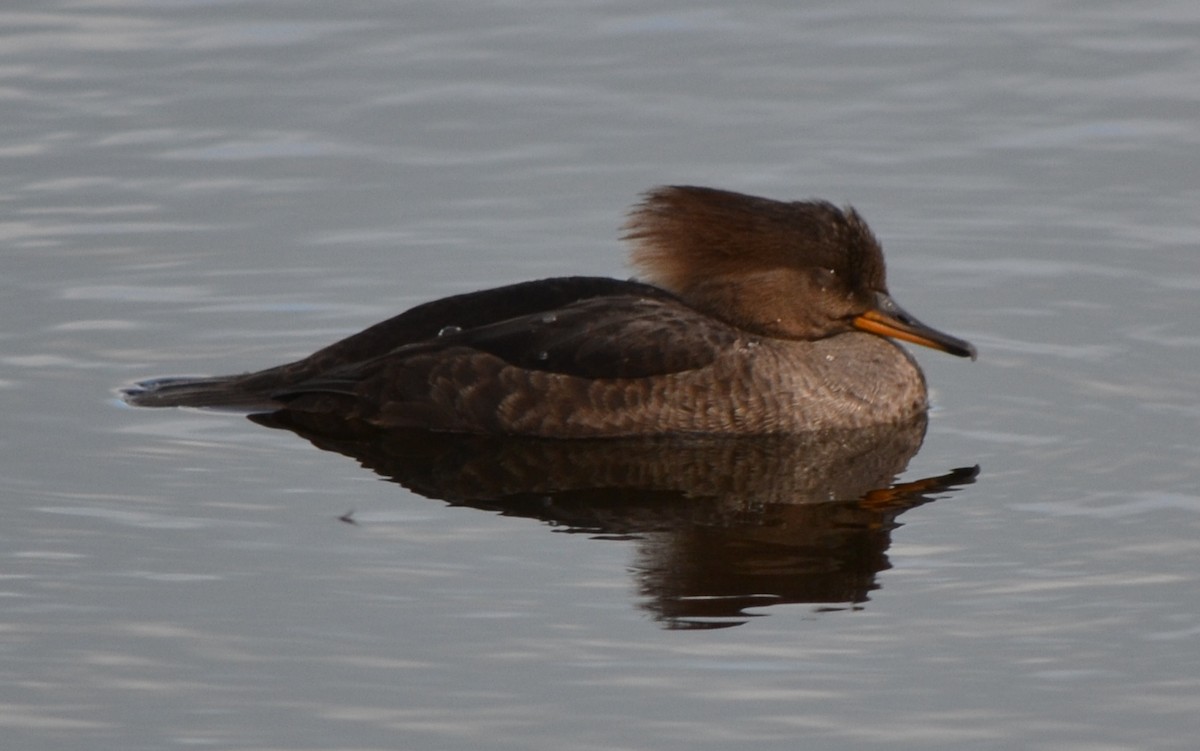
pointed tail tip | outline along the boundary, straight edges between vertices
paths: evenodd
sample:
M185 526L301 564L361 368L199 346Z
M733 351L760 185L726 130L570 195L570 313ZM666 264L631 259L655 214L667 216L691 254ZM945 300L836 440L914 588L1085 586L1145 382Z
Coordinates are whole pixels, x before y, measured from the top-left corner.
M121 389L121 396L126 403L132 406L157 408L172 407L192 407L257 411L273 410L282 405L278 402L240 387L238 376L219 376L215 377L173 377L145 380Z

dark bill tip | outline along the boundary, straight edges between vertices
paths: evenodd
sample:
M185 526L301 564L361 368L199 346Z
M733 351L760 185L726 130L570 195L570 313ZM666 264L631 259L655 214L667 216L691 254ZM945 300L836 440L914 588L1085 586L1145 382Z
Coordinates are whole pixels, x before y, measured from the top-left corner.
M926 325L909 314L902 308L887 294L878 291L876 295L876 306L853 319L853 325L857 328L870 333L902 340L939 350L958 357L968 357L972 360L976 360L977 352L973 345L966 341L952 336Z

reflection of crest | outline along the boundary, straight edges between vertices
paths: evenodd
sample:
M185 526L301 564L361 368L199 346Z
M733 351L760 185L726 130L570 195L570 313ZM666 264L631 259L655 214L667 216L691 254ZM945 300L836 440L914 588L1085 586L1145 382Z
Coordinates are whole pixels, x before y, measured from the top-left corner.
M939 477L896 485L891 484L920 446L925 428L924 416L908 425L804 435L745 438L689 437L561 441L378 431L365 425L281 412L250 417L260 424L294 431L320 448L353 457L365 467L423 496L510 515L539 519L569 531L639 541L635 571L645 608L669 628L709 628L736 625L748 618L745 608L784 603L816 603L847 607L867 601L877 573L890 567L885 553L898 515L952 488L972 482L977 469L959 469Z

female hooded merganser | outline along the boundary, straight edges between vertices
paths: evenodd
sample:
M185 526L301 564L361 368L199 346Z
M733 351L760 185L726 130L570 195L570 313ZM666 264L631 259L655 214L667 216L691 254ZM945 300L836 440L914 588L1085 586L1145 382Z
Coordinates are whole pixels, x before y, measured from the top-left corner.
M126 394L130 403L143 406L198 406L319 413L391 428L566 438L688 433L749 435L841 429L902 422L922 413L927 407L925 380L916 362L888 336L975 359L971 344L926 326L901 309L888 295L881 247L859 214L822 202L781 202L712 188L677 186L652 189L632 211L627 226L633 261L647 282L581 277L545 279L450 297L423 304L293 363L243 375L145 382Z

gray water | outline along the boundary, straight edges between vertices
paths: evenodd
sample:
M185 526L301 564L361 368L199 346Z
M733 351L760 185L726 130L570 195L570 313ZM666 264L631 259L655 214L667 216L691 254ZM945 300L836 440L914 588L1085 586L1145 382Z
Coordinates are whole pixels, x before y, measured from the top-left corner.
M0 740L10 749L793 749L1192 749L1200 732L1200 337L1195 333L1200 285L1200 11L1193 2L1098 3L512 3L98 2L8 2L0 12L0 499ZM638 535L570 534L570 526L449 504L408 491L338 455L234 414L129 409L115 389L149 375L233 372L287 361L425 299L528 278L580 273L626 276L618 226L640 191L664 182L713 185L780 198L820 197L857 206L885 244L893 295L922 320L975 342L976 364L921 350L935 403L924 445L899 479L908 482L979 464L978 478L902 515L867 598L844 604L794 602L754 607L740 625L710 630L667 629L646 605L644 542Z

